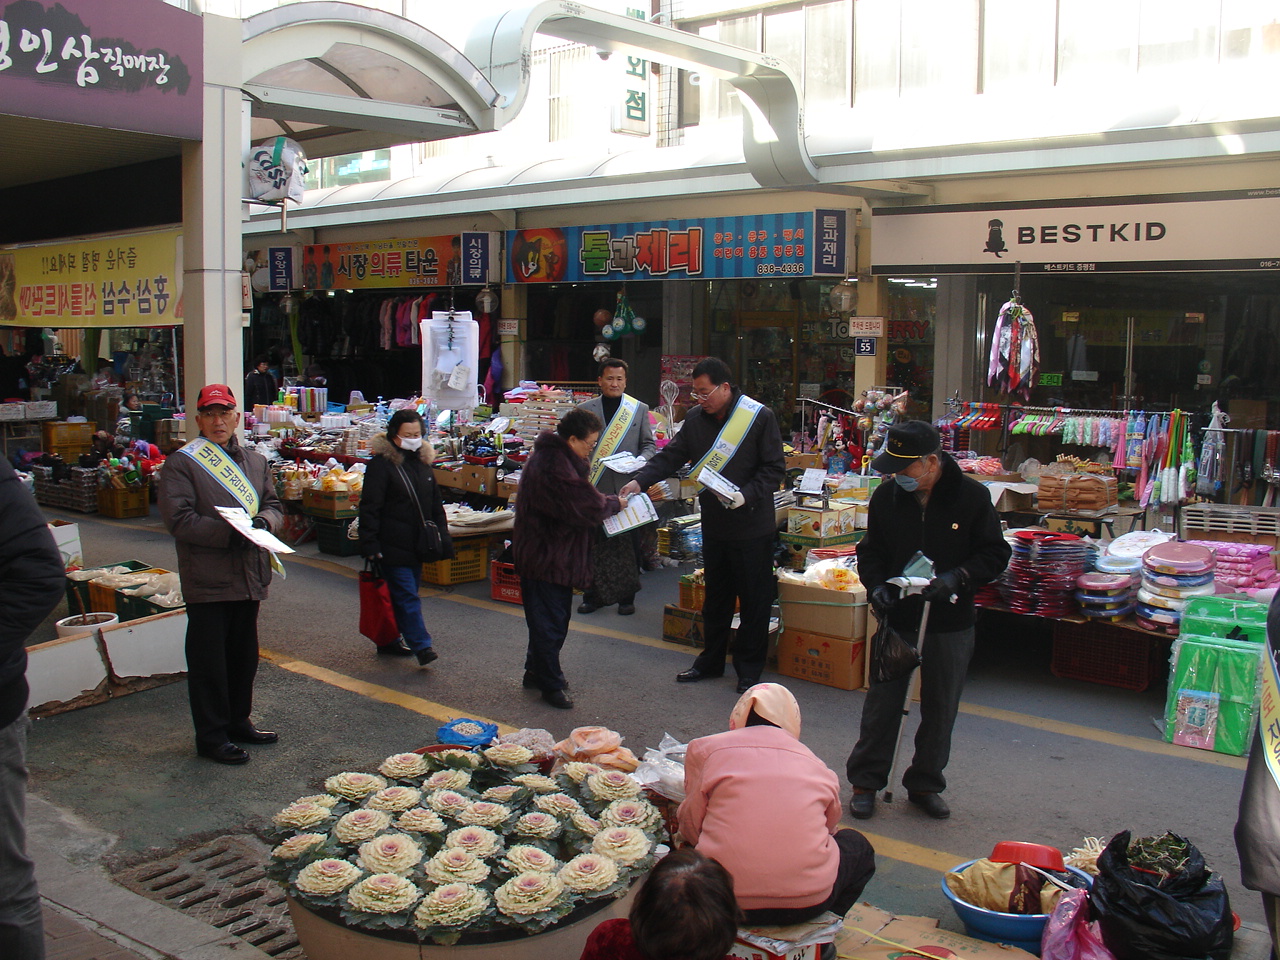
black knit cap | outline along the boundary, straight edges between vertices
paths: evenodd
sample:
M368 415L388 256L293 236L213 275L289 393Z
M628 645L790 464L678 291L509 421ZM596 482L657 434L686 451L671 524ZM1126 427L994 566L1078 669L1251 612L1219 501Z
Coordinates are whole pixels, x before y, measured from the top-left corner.
M938 450L940 446L940 437L936 428L928 422L914 420L890 426L883 449L870 464L872 470L885 474L898 473L910 466L913 462Z

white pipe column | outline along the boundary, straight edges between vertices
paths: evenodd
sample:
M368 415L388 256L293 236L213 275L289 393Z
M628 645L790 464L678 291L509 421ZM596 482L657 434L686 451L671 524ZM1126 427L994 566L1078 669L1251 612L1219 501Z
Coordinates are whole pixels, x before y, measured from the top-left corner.
M203 140L183 145L184 305L185 367L184 392L188 410L192 411L199 388L208 383L227 383L239 397L243 380L243 355L241 325L241 223L245 113L248 108L241 91L241 21L204 14ZM194 417L187 418L187 437L195 437Z

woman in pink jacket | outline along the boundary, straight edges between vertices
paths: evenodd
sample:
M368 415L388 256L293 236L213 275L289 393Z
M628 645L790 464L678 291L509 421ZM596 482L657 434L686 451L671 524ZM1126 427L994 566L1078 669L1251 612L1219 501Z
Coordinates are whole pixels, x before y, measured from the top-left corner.
M732 876L737 899L751 925L800 923L830 909L842 917L857 900L875 870L873 849L865 837L853 829L837 830L842 810L837 775L799 741L801 722L799 707L792 693L780 684L762 683L752 686L733 708L727 732L693 740L688 747L685 766L686 798L678 810L680 834L701 853L722 863Z

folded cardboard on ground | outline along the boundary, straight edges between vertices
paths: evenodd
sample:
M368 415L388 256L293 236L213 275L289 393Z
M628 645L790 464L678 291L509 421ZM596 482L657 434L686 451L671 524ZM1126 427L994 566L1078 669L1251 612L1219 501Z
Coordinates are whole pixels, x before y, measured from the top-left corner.
M859 902L846 914L843 926L836 939L838 956L847 960L982 960L1030 960L1034 955L1018 948L980 941L939 927L936 919L927 917L897 916L865 902Z

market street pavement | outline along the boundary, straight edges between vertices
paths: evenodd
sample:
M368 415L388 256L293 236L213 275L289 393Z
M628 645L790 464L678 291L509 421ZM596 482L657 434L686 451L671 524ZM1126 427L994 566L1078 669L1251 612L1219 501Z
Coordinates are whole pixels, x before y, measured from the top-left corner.
M286 560L287 580L276 579L260 614L262 657L253 712L259 726L281 732L279 744L251 749L251 763L230 769L195 757L184 683L171 684L34 723L28 749L33 802L103 834L102 848L70 861L126 865L221 835L243 833L338 770L371 770L387 755L432 742L439 722L460 715L486 717L510 727L545 727L562 737L574 726L600 724L619 730L638 755L668 733L682 741L723 730L736 697L731 677L692 685L673 682L692 660L691 650L660 640L662 605L676 600L679 568L643 576L636 616L619 617L613 607L574 617L562 660L577 706L572 712L555 710L521 687L525 634L521 608L489 599L489 582L423 589L425 619L441 658L426 670L401 658L378 657L357 631L356 558L326 558L311 544ZM1143 693L1054 678L1048 670L1049 636L1032 620L991 617L978 626L978 646L957 725L947 795L954 814L949 821L931 821L909 803L879 804L873 820L856 822L878 851L878 868L864 899L898 913L939 917L947 928L962 929L939 890L940 872L986 853L1003 838L1045 842L1069 851L1087 836L1107 838L1125 828L1139 835L1173 830L1189 837L1227 882L1234 908L1245 921L1263 921L1257 894L1242 889L1232 833L1245 760L1164 744L1155 725L1163 713L1163 678ZM48 517L77 521L89 564L135 558L175 570L174 545L153 510L150 518L117 520L46 509ZM803 740L839 774L856 735L863 695L766 674L792 688L803 707ZM48 639L62 610L32 640Z

